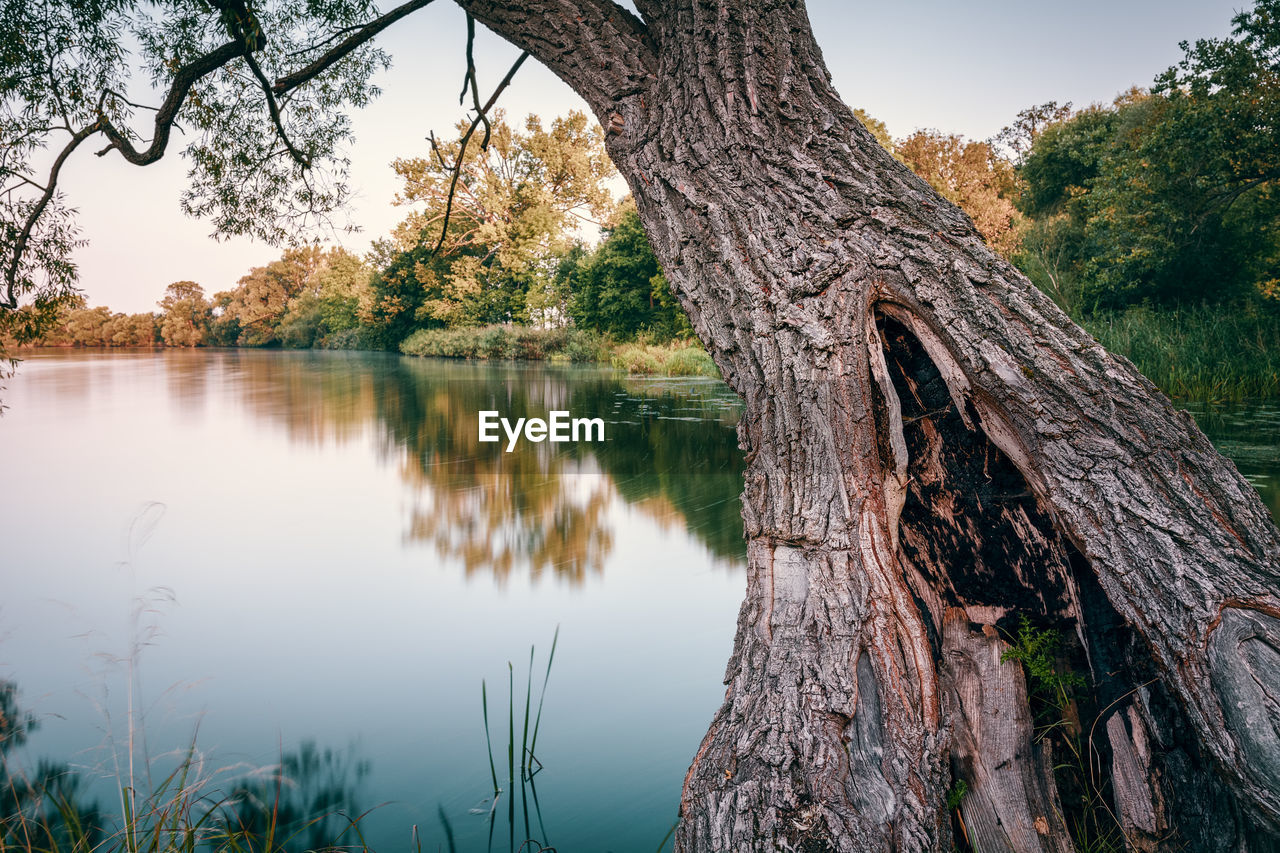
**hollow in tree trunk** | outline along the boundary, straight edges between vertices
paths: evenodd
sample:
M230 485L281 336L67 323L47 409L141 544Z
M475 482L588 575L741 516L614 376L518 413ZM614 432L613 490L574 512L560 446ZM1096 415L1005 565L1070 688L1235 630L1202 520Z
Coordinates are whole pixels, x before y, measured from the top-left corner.
M1275 849L1280 815L1280 536L1253 489L1129 362L1109 355L982 240L969 219L881 149L835 93L800 1L637 2L643 21L606 0L460 1L473 15L544 62L587 100L606 129L609 151L629 184L657 256L702 340L746 406L738 432L748 460L743 504L749 583L726 676L728 690L684 782L678 850L1071 850L1074 843L1210 851Z

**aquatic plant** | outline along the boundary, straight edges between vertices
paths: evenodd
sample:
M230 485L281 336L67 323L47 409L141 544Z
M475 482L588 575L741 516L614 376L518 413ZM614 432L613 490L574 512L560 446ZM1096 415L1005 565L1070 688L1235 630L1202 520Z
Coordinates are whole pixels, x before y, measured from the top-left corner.
M524 841L522 848L534 851L551 849L545 845L546 833L533 777L544 767L535 754L546 691L558 641L559 629L557 625L548 656L536 712L532 713L532 680L534 671L535 647L531 646L526 683L526 691L519 748L520 755L519 776L516 771L516 728L514 666L508 661L508 737L507 750L508 764L507 789L500 785L496 769L489 720L487 684L482 678L482 715L493 788L493 796L489 811L489 838L491 847L497 820L497 806L503 793L507 793L509 840L514 844L516 824L515 813L515 787L518 782L523 815ZM533 805L542 841L533 838L529 812L530 801ZM452 830L442 809L440 818L447 837L452 839Z

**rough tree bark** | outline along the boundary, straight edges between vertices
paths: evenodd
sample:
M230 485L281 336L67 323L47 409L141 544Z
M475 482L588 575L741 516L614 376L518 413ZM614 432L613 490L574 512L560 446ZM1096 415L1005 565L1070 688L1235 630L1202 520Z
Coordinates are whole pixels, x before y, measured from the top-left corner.
M880 149L835 93L800 1L636 0L643 21L606 0L459 0L477 18L545 63L587 100L607 130L609 151L628 182L668 278L727 380L746 402L739 435L749 461L743 507L750 565L724 701L697 753L684 784L677 850L1069 850L1081 792L1062 790L1053 772L1055 740L1037 734L1022 668L1001 658L1019 616L1067 634L1062 666L1083 670L1088 684L1070 712L1086 748L1087 771L1132 849L1273 850L1280 817L1280 536L1256 494L1192 423L1124 360L1109 355L981 240L969 219ZM953 818L945 802L961 780L966 791Z

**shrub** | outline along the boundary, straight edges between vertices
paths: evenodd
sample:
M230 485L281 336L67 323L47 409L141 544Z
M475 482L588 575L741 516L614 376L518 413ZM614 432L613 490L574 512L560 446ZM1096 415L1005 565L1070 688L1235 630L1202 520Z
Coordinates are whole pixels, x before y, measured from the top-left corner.
M688 346L673 350L666 362L664 371L667 376L707 376L718 377L719 373L710 355L698 346Z
M315 345L319 349L340 350L353 350L372 349L361 330L357 328L349 328L330 333L317 341Z
M562 355L569 361L575 363L588 363L602 361L608 346L606 340L588 332L574 330L569 333Z
M710 356L696 343L688 342L658 345L639 342L615 345L607 338L590 331L574 329L539 329L515 326L490 326L444 329L417 330L401 343L400 351L407 355L452 358L478 358L524 360L547 360L578 363L606 362L633 374L649 375L718 377L719 373Z

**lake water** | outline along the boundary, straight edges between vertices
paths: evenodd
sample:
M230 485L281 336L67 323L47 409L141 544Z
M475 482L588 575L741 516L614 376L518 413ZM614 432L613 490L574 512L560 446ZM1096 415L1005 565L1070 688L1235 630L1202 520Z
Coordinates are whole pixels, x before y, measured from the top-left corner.
M164 754L196 738L209 769L235 766L211 781L225 790L244 771L268 766L310 741L350 769L367 762L368 772L346 776L347 807L378 807L361 825L375 850L409 850L415 823L424 849L487 847L492 783L480 699L485 680L495 762L506 790L510 661L513 665L520 742L531 644L537 646L534 710L554 631L561 630L537 740L536 807L518 796L499 799L493 850L533 837L564 850L654 851L674 823L682 777L723 694L722 680L745 582L738 501L742 466L734 431L737 402L722 384L706 380L630 380L608 370L452 363L376 354L222 351L70 352L32 354L8 384L0 426L4 595L0 607L0 677L15 682L41 723L24 752L73 762L89 776L112 779L94 790L112 808L114 779L127 774L129 686L157 777L173 764ZM518 418L560 409L607 420L604 444L523 444L514 452L475 440L481 408ZM145 761L136 737L135 777Z
M175 764L172 752L196 739L210 790L227 790L248 773L259 779L284 756L306 755L348 810L375 808L360 826L370 847L385 851L426 849L515 850L528 837L564 851L654 851L674 823L682 777L718 703L745 579L738 503L742 463L734 432L738 402L718 381L629 379L601 369L440 362L378 354L239 351L57 352L31 354L0 397L9 409L0 420L0 578L0 678L14 682L40 723L20 757L65 760L94 782L88 789L110 810L118 780L129 778L130 733L137 781L153 768L153 784ZM1276 512L1280 510L1280 412L1257 406L1193 412ZM515 418L562 410L607 420L604 444L522 444L514 453L476 440L479 409ZM536 645L532 699L534 713L556 626L560 631L538 734L534 786L507 783L512 703L518 764L531 645ZM481 699L483 679L500 797L495 810ZM285 789L295 799L315 790Z

